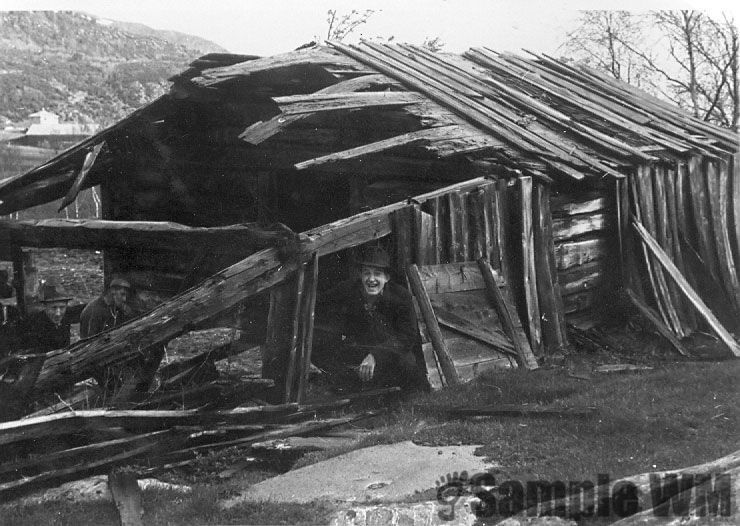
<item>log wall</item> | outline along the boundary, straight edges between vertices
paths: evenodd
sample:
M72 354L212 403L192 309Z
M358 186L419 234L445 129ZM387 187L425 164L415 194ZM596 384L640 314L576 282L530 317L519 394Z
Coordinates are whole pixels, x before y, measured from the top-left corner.
M617 218L614 193L606 189L587 193L560 193L551 197L552 226L555 261L567 321L578 326L588 327L596 323L601 312L613 306L615 289L619 268L619 252L615 242Z

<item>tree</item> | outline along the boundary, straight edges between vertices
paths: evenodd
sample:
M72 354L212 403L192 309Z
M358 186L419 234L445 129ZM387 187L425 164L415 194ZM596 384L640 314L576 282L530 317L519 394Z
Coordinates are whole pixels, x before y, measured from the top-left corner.
M698 118L728 127L738 128L740 105L738 99L738 31L734 20L725 14L716 19L701 11L683 10L634 13L623 11L587 11L583 13L578 28L566 35L565 49L576 59L607 72L616 78L628 82L669 100L690 111Z
M337 9L330 9L327 13L327 21L328 27L326 37L327 40L342 41L356 29L360 26L366 24L369 19L376 11L369 8L363 11L358 11L354 9L349 14L340 15Z

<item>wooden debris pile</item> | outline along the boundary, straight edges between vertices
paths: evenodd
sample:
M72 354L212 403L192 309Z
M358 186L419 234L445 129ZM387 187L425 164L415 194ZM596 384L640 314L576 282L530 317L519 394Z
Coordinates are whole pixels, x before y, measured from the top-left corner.
M252 444L276 439L317 434L348 423L378 415L383 411L369 411L333 416L334 412L349 405L358 397L380 396L396 392L397 387L361 393L318 405L283 404L240 407L224 410L99 410L73 411L0 423L0 501L13 498L33 489L93 475L107 473L116 466L136 464L149 473L161 469L184 465L193 461L206 452L231 447L248 447Z

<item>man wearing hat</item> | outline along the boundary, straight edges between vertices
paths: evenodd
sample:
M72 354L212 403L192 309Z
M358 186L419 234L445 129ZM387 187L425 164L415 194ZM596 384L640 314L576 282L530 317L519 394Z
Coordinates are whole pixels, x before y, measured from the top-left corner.
M356 277L338 285L321 298L317 310L319 318L319 327L330 327L341 336L318 345L315 361L316 365L328 372L333 379L343 387L372 387L399 386L406 388L423 385L423 361L417 324L410 293L404 288L390 281L390 258L382 247L370 246L361 251L356 263L357 271Z
M122 275L114 275L111 280L107 291L101 296L89 303L83 310L80 316L80 337L85 338L91 336L120 325L132 317L132 309L129 302L132 292L131 282Z
M67 305L72 298L66 294L52 282L46 280L39 289L39 301L43 309L30 315L23 323L24 327L22 339L22 347L37 352L46 352L68 346L70 342L70 322L67 316Z

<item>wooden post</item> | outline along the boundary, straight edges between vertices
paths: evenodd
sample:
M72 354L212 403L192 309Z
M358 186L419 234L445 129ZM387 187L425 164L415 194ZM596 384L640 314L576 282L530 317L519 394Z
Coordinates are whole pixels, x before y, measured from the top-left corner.
M416 298L434 350L436 354L446 381L448 385L456 385L460 383L458 375L453 362L446 345L429 297L423 285L418 267L414 264L410 264L407 269L407 275L411 291Z
M403 281L407 265L414 262L414 256L416 252L414 248L413 232L414 228L414 207L409 206L398 210L394 211L391 218L392 226L392 239L394 250L393 252L395 256L394 277L399 283Z
M11 246L11 253L13 269L13 279L16 291L16 304L21 317L25 317L27 313L26 310L26 276L25 271L26 263L21 246L16 245Z
M287 349L288 355L287 367L285 381L285 388L284 403L292 402L297 395L294 389L294 385L296 377L296 369L298 366L298 354L301 343L300 337L302 321L302 313L306 264L304 263L297 269L294 288L292 324L292 331L289 345Z
M416 251L415 262L419 265L426 265L433 264L433 260L435 255L434 217L428 213L422 211L420 205L414 206L414 239Z
M490 253L490 227L489 216L486 215L486 210L484 204L484 191L482 189L468 193L468 204L470 228L471 252L472 258L476 260L482 257L488 258Z
M467 204L461 192L457 191L447 195L450 224L450 262L462 262L469 260L468 239L468 229Z
M536 355L542 354L542 342L541 323L537 289L537 280L535 264L534 234L532 222L533 212L532 177L521 177L519 181L520 185L520 196L521 237L523 288L527 314L527 326L531 346Z
M143 526L142 520L144 512L141 493L137 479L136 474L132 471L115 468L108 473L108 484L110 491L119 513L120 522L121 526Z
M510 301L505 298L499 289L496 280L494 272L489 263L485 258L480 258L477 262L483 278L488 299L496 311L503 327L513 344L518 356L517 362L520 366L530 370L538 368L537 362L521 325L514 304L510 305Z
M548 350L553 351L568 346L564 309L554 257L554 246L552 234L552 217L550 209L550 190L549 186L536 182L534 190L534 251L538 297L542 321L542 331L544 342Z
M633 292L630 288L625 288L625 291L628 297L643 315L643 316L649 320L662 336L668 340L680 355L688 356L688 354L674 334L663 323L658 314L640 299L637 294Z
M308 279L306 283L306 291L304 294L304 305L302 315L301 357L299 371L299 380L297 394L295 401L299 403L303 403L307 386L311 362L313 337L315 308L317 293L319 258L316 252L309 266Z
M262 377L274 380L277 389L272 401L282 401L285 396L286 371L289 365L289 357L292 334L292 324L295 305L296 276L270 289L270 303L265 343L262 347Z

